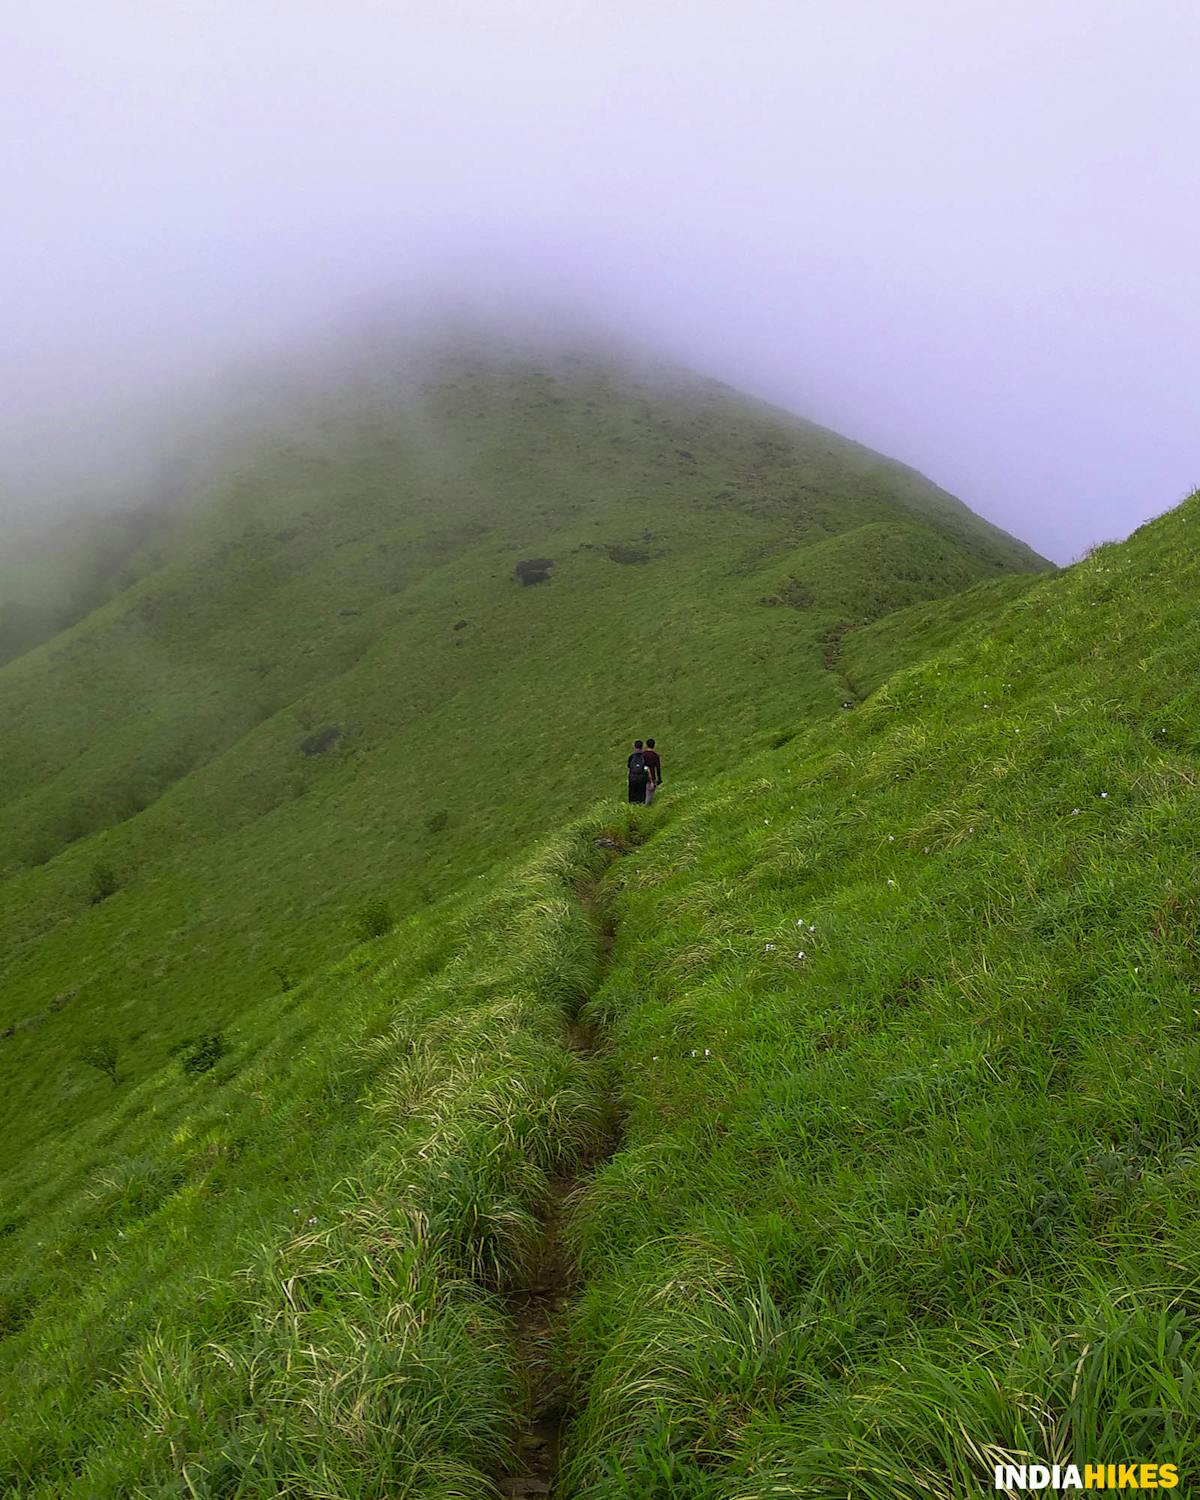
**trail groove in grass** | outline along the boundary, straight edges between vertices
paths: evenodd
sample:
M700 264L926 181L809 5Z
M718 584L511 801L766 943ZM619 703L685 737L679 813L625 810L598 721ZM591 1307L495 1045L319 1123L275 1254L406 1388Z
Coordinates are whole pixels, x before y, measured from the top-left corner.
M554 1493L564 1426L570 1414L571 1398L568 1361L563 1350L567 1306L579 1289L578 1272L561 1233L564 1215L589 1174L619 1150L621 1134L615 1113L601 1147L575 1174L556 1177L550 1184L550 1201L543 1220L541 1242L526 1285L513 1291L508 1300L529 1392L528 1422L519 1439L515 1470L500 1482L501 1493L515 1500ZM595 926L600 963L596 980L597 989L605 977L615 937L613 921L603 908L596 881L578 888L575 894ZM578 1015L569 1025L567 1047L584 1056L594 1055L598 1045L593 1023Z

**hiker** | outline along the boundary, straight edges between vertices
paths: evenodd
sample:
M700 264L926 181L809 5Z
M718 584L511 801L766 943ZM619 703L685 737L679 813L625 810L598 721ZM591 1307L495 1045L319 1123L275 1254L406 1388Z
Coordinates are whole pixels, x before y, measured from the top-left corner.
M655 738L648 738L645 743L644 757L648 773L648 780L645 795L645 805L651 804L658 788L663 783L661 759L655 748Z
M643 741L639 739L634 742L634 748L627 761L628 777L628 802L633 803L645 803L650 778Z

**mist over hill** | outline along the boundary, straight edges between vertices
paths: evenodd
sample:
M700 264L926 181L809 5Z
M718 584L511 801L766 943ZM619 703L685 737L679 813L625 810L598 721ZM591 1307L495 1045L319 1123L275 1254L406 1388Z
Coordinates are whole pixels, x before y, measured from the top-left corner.
M374 363L303 381L238 437L227 466L161 511L95 534L112 552L97 608L86 593L54 600L53 565L74 577L79 559L65 550L45 563L38 598L81 617L0 671L0 925L6 957L3 1024L19 1023L71 990L71 1033L117 1004L146 1008L138 1065L151 1067L178 1027L203 1014L220 1023L273 986L276 967L302 973L346 945L348 912L380 892L402 913L489 864L620 782L625 740L649 732L672 744L675 777L710 775L775 726L835 710L859 695L841 660L855 632L906 606L1041 565L1038 558L910 470L710 382L594 357L448 349L396 370ZM38 1098L38 1129L83 1109L89 1090L62 1079ZM111 868L120 887L110 900L91 902L94 867ZM7 1100L26 1119L31 1076Z
M385 1493L406 1474L424 1474L427 1494L478 1497L516 1467L522 1355L552 1333L503 1309L513 1280L559 1260L553 1208L607 1152L615 1174L632 1082L608 1074L619 994L579 1020L604 975L653 970L612 943L617 884L603 873L667 820L680 870L707 857L679 819L705 816L711 844L756 814L761 760L860 717L870 735L887 679L970 633L1000 627L1049 565L917 473L819 427L687 372L600 352L458 340L398 361L380 351L300 366L176 464L156 499L13 548L0 580L8 659L0 666L0 1108L11 1167L0 1181L0 1378L23 1391L0 1471L15 1493L119 1495L150 1473L163 1494ZM375 1459L325 1411L326 1396L286 1388L298 1369L275 1313L273 1288L331 1253L327 1329L310 1334L332 1379L374 1379L353 1351L383 1340L373 1291L348 1314L339 1279L351 1264L407 1266L418 1315L409 1381L436 1380L424 1424L378 1414ZM176 1382L197 1356L203 1411L171 1415L165 1449L118 1392ZM655 734L667 768L662 810L620 804L629 740ZM243 1357L265 1372L272 1393L242 1387ZM640 1494L594 1479L579 1494ZM81 1350L69 1372L54 1349Z

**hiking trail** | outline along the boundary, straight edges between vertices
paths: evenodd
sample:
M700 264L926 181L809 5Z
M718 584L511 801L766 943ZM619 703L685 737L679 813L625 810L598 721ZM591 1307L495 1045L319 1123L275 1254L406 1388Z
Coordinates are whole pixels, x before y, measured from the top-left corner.
M843 664L843 636L854 627L849 621L844 621L829 628L820 639L822 654L822 664L825 670L835 677L843 696L843 708L857 706L862 697L846 675Z
M565 1310L578 1285L577 1272L562 1238L562 1225L571 1201L594 1170L613 1155L620 1145L619 1125L612 1111L600 1147L573 1175L550 1180L550 1204L543 1220L543 1234L527 1285L509 1293L508 1302L529 1392L527 1417L514 1470L499 1481L499 1491L508 1500L554 1495L563 1432L571 1414L569 1375L562 1353ZM615 938L615 925L603 909L596 880L574 891L596 931L598 963L595 986L603 982ZM597 1040L590 1026L577 1016L568 1022L565 1046L585 1057L597 1052Z

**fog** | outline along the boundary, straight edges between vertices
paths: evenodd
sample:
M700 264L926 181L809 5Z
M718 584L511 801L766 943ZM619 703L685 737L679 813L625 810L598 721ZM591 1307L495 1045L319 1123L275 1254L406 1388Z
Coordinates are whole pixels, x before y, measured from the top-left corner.
M7 516L153 481L156 445L172 425L276 350L300 363L330 329L378 304L416 309L459 302L510 316L577 319L775 401L909 463L1060 562L1165 510L1199 482L1200 259L1197 255L1200 11L1186 0L1016 0L990 7L953 0L666 0L658 5L537 0L341 0L49 1L4 14L0 58L0 169L5 221L0 362L0 505Z

